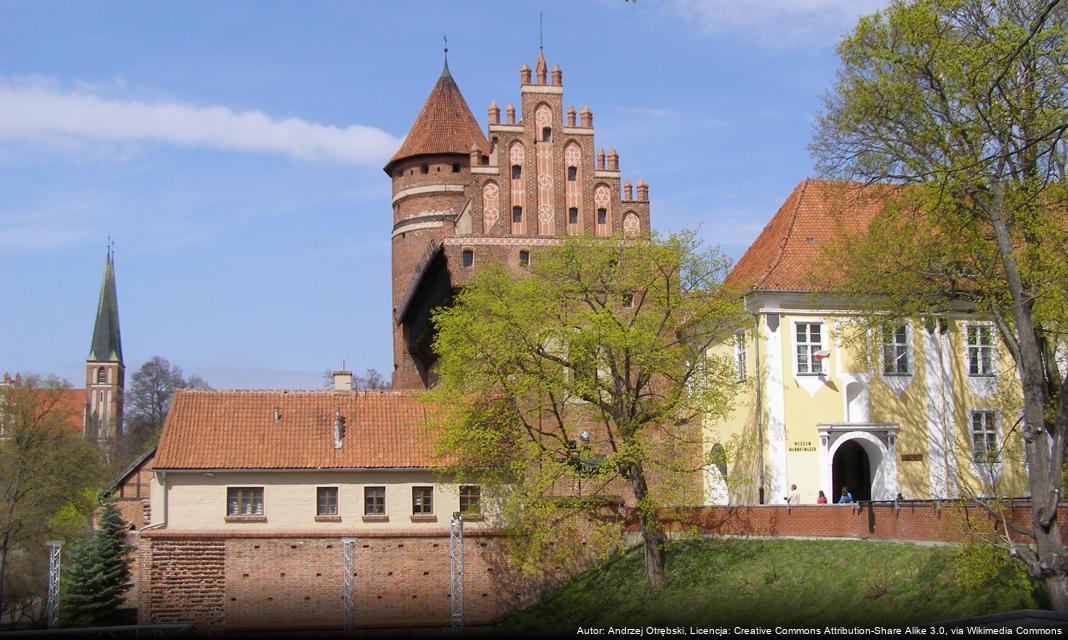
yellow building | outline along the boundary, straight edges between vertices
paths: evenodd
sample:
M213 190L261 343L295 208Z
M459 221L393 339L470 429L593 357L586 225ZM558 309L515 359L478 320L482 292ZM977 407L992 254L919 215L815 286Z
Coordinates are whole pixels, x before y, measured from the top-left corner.
M707 475L706 502L713 504L783 504L794 483L804 503L816 503L821 490L829 502L837 502L845 486L856 500L933 499L986 495L1020 496L1027 492L1019 436L1013 431L1018 413L1019 388L1014 365L1000 345L994 324L964 310L934 318L917 318L873 330L848 303L815 292L813 269L826 268L822 251L844 225L857 230L869 224L879 208L878 188L843 183L805 180L793 192L730 273L727 284L740 289L753 320L751 328L713 351L735 358L740 393L732 416L722 423L706 425L706 448L719 463Z

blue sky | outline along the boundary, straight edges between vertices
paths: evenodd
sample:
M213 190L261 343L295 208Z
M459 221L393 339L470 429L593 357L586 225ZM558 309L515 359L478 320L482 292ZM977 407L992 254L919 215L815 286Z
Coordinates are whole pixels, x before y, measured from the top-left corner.
M448 33L450 69L483 128L489 102L518 102L518 68L537 56L539 10L544 12L545 56L564 70L565 102L593 109L598 146L617 148L624 177L649 181L654 228L662 232L699 227L703 238L737 259L797 183L814 172L806 149L815 115L838 67L834 45L860 14L879 9L882 0L637 0L510 2L283 2L83 3L0 0L0 272L5 273L0 318L0 371L54 373L82 385L108 235L114 238L121 324L128 374L157 354L221 387L317 387L323 371L341 365L391 371L389 262L390 184L381 167L400 143L441 70L443 33Z

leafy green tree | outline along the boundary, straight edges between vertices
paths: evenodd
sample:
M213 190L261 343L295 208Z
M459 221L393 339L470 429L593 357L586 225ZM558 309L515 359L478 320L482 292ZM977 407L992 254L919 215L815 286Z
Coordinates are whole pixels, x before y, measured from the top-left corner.
M61 612L65 626L104 626L117 623L117 610L122 607L124 594L131 588L130 575L130 554L134 549L125 542L125 524L114 504L109 501L104 504L100 514L99 527L94 536L75 542L70 552L61 595Z
M8 592L12 579L30 573L32 569L10 562L28 562L40 557L44 540L70 533L60 513L79 512L83 523L87 521L95 505L85 490L100 483L100 462L96 448L82 438L77 425L81 418L82 405L72 401L69 385L55 377L44 378L34 375L21 375L13 382L0 385L0 612L8 612Z
M836 266L849 275L838 288L882 312L923 317L963 308L990 317L1013 360L1021 382L1023 414L1019 429L1024 445L1033 515L1032 528L1005 531L1014 555L1025 562L1031 575L1042 580L1056 610L1068 611L1068 560L1057 514L1068 426L1068 397L1063 359L1068 317L1068 260L1065 253L1066 165L1066 11L1062 0L898 0L884 11L864 18L839 47L843 68L820 116L811 148L825 174L898 186L882 191L886 206L866 235L848 237L838 246Z
M644 241L577 238L543 250L531 262L529 276L517 278L498 265L485 268L458 294L454 305L435 314L438 383L430 393L442 416L441 448L450 464L449 473L481 482L500 500L503 519L516 535L523 567L537 570L551 557L556 566L581 557L580 541L591 547L618 538L620 522L611 505L636 503L649 583L657 587L665 581L656 508L667 505L692 504L701 497L702 421L725 415L736 388L731 360L707 357L708 348L747 322L740 303L719 290L729 262L716 251L702 249L690 233Z

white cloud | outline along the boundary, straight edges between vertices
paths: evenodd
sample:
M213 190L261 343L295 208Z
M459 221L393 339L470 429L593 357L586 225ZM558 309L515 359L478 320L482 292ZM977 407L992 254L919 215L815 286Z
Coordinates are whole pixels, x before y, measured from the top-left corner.
M275 119L259 111L236 112L225 106L195 106L174 102L144 102L98 97L90 84L65 91L52 82L40 78L0 79L0 140L29 141L55 148L57 140L70 139L77 143L111 144L160 143L180 146L279 154L299 160L351 163L381 166L398 147L401 141L381 129L357 125L342 128L294 118Z
M671 12L706 33L731 35L753 40L774 49L805 48L821 49L835 46L840 36L855 24L859 16L872 13L886 6L889 0L751 0L743 2L738 0L667 0L664 6Z

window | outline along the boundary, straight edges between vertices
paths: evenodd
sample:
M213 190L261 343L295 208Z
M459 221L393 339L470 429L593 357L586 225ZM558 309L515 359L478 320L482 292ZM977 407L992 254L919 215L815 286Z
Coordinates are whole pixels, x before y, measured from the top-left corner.
M232 487L227 489L227 516L260 516L264 515L263 500L263 487Z
M480 486L460 486L459 501L459 507L462 514L480 514Z
M462 267L473 267L473 251L469 249L465 249L462 253Z
M413 500L412 505L412 511L413 515L424 514L433 514L433 487L427 486L417 486L412 489Z
M338 515L338 487L317 487L317 506L316 515L321 516L334 516Z
M542 130L542 142L552 142L552 129L549 127L544 127Z
M518 206L514 206L512 210L512 222L516 224L522 223L522 207Z
M745 337L745 333L740 331L735 334L735 353L736 375L736 382L745 382L747 379L747 357Z
M633 293L626 292L622 296L623 308L630 309L634 308L634 297Z
M364 492L364 515L386 515L385 504L385 487L365 487Z
M517 180L521 178L522 174L522 170L520 165L516 164L512 165L511 172L511 177L513 180Z
M103 367L98 367L96 374L96 382L101 384L107 382L107 370Z
M997 415L995 411L981 410L971 412L971 429L974 460L978 462L992 462L997 461L998 451L996 421Z
M452 173L456 173L460 172L462 166L458 163L453 163L452 166Z
M602 225L607 224L607 212L605 208L597 208L597 224Z
M994 355L992 329L991 325L968 325L967 330L967 346L968 372L970 376L989 376L994 375Z
M910 369L908 351L908 324L902 324L891 328L885 328L883 332L883 374L888 375L910 375Z
M577 179L577 167L573 166L569 166L567 169L567 180L570 182L575 182Z
M578 224L578 210L575 206L568 209L568 223L573 225Z
M420 168L420 172L423 174L427 174L430 167L426 164L422 164Z
M530 257L529 252L524 250L519 252L519 265L522 267L529 267L530 261Z
M822 358L817 357L818 352L823 351L822 334L822 323L797 323L796 331L797 374L809 375L823 373Z

